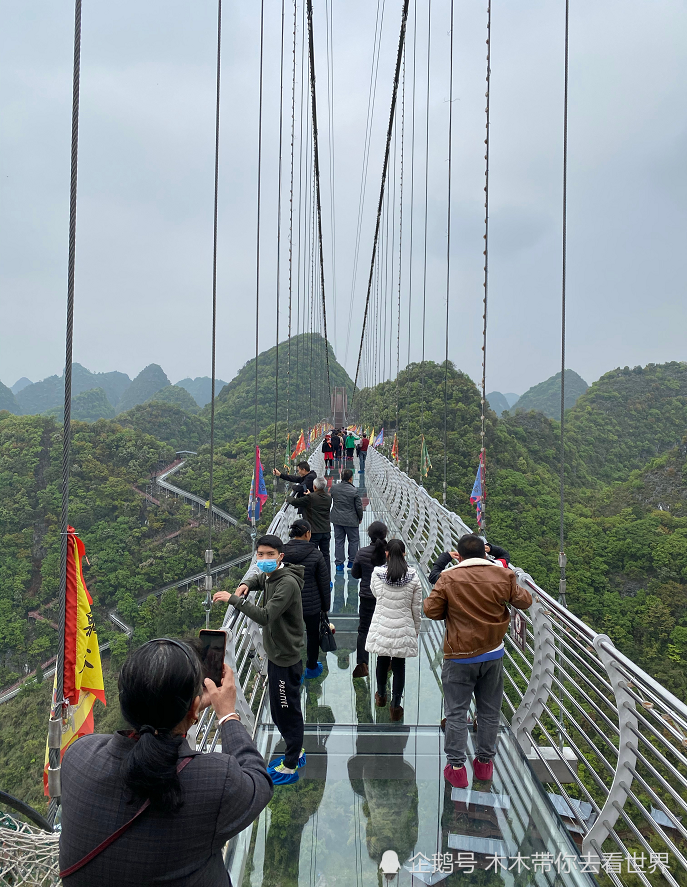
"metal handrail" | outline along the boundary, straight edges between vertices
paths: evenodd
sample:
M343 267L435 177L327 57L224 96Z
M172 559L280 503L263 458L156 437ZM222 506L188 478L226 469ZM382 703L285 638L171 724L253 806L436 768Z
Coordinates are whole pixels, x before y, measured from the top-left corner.
M523 649L507 634L505 666L506 682L503 715L542 781L570 805L570 826L588 860L598 863L617 887L639 881L648 887L657 883L684 884L687 871L687 825L681 821L687 810L687 705L617 649L606 635L600 634L542 589L528 573L511 565L519 585L532 593L533 604L526 618L527 638ZM449 541L453 548L470 528L385 457L371 447L367 458L366 485L376 513L386 513L399 530L416 563L425 570ZM581 799L589 803L591 814L585 817L574 802ZM635 871L629 871L627 859L637 853ZM427 642L441 644L439 633L430 633Z

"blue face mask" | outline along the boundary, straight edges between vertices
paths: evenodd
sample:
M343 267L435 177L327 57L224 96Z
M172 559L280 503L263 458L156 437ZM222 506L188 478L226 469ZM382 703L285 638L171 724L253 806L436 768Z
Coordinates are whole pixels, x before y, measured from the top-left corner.
M278 565L277 560L273 559L267 559L263 560L256 560L256 565L261 572L270 573L276 570Z

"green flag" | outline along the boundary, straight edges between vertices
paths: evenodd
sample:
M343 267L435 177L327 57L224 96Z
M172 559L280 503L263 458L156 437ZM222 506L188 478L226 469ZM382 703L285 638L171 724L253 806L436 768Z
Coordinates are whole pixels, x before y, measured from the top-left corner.
M424 436L422 438L420 462L420 470L421 476L426 478L432 466Z

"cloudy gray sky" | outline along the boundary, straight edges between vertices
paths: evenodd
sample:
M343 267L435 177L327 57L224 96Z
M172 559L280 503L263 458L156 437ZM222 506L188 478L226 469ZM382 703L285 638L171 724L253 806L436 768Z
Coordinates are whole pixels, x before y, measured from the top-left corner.
M93 371L123 370L133 376L150 362L160 363L172 380L209 373L216 3L151 0L105 4L84 0L75 331L74 358ZM687 109L687 6L683 0L571 0L570 61L568 364L590 381L614 367L686 359ZM559 369L563 56L564 0L494 0L492 34L491 266L487 389L521 392ZM63 363L68 214L73 4L67 0L0 0L0 380L9 385L23 374L34 380L60 371ZM333 281L329 178L323 181L323 212L330 334L336 353L354 373L401 7L401 0L386 0L360 260L348 352L346 346L361 171L377 0L327 0L333 19L336 277ZM252 356L254 347L259 4L224 2L218 288L218 375L227 380ZM454 113L450 358L475 379L480 375L483 160L486 0L455 0ZM449 0L433 0L426 344L428 358L444 359ZM274 343L281 0L265 0L265 72L260 347ZM413 300L411 359L419 359L422 250L427 0L418 0ZM322 166L328 168L325 0L314 0ZM291 67L286 64L281 323L285 330ZM409 44L406 59L406 129L404 243L408 237L412 63ZM409 270L407 253L403 268L403 314L408 310ZM415 0L411 0L409 42L413 34ZM404 321L400 353L408 354ZM287 1L287 38L293 8Z

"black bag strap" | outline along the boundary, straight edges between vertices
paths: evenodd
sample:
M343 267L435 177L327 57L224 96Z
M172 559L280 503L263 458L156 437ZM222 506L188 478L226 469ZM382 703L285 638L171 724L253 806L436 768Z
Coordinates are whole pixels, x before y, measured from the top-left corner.
M148 798L144 803L131 818L107 838L80 860L71 866L64 870L60 871L59 875L61 879L69 876L73 874L91 861L107 848L126 832L136 819L140 817L150 805L150 801ZM177 770L179 774L192 759L192 757L185 757L178 762Z

